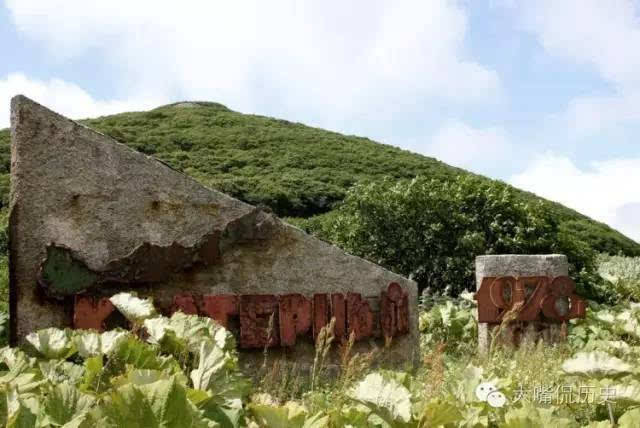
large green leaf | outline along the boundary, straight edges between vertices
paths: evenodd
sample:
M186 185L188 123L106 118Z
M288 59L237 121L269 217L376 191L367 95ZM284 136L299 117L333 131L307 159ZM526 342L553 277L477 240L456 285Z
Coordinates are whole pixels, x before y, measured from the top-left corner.
M83 366L66 361L56 360L50 360L46 361L42 361L38 364L43 377L52 384L56 385L64 382L68 382L75 385L83 378L85 370Z
M103 373L104 364L102 356L93 357L87 358L84 363L84 375L82 381L82 388L85 390L90 390L99 391L101 386L103 387L108 386L108 382L101 382Z
M505 421L500 426L500 428L536 428L543 427L566 428L571 428L580 426L577 422L561 417L554 416L554 408L548 408L536 407L531 404L526 404L519 408L510 409L505 415Z
M453 424L463 419L463 415L454 403L440 400L433 400L427 404L420 419L420 426L432 426L436 427L441 426L445 426L449 424Z
M621 384L612 384L607 380L603 380L600 386L602 391L608 390L612 393L607 397L609 401L614 401L626 404L633 404L637 405L640 404L640 383L636 382Z
M101 353L108 356L113 352L118 349L121 344L125 343L128 339L132 337L128 331L120 330L112 330L104 332L100 335L100 347Z
M82 393L73 386L67 383L60 383L47 391L41 404L41 411L43 415L40 425L45 426L61 426L73 421L77 424L83 421L96 400L92 397Z
M33 400L25 400L21 398L17 390L11 390L6 394L7 406L7 417L6 428L33 428L36 423L38 411L37 401Z
M144 321L144 326L149 335L149 342L159 344L166 338L167 332L173 332L176 339L184 343L191 352L198 352L200 343L204 340L211 340L220 348L226 351L235 350L235 340L232 334L210 318L188 315L181 312L176 312L170 318L162 317L151 318Z
M380 373L372 373L367 376L348 392L348 396L370 408L372 412L376 414L392 425L396 422L408 423L412 419L411 406L411 398L410 393L407 388L399 384L394 379L384 379Z
M626 412L619 418L618 423L618 428L637 428L640 423L640 408L636 408Z
M75 330L73 337L73 341L77 350L79 355L84 358L88 358L105 355L109 355L128 339L133 337L131 333L120 329L116 329L100 333L89 330Z
M190 399L203 413L205 417L218 423L223 428L237 428L241 426L243 421L244 413L243 405L240 399L227 400L223 403L214 395L210 391L195 390L191 390L188 395ZM202 396L204 393L204 399Z
M114 391L105 401L102 412L102 422L104 426L112 427L143 428L180 428L184 427L205 428L217 428L218 424L205 418L188 399L185 388L174 378L167 380L160 380L156 382L140 386L128 384Z
M42 357L50 359L64 359L75 353L75 348L72 339L72 335L70 331L66 329L48 328L31 333L26 336L26 340Z
M324 415L324 414L320 412L306 419L305 420L302 428L328 428L330 419L328 415Z
M344 405L334 416L338 426L345 426L357 428L369 428L369 416L371 415L371 411L368 407L361 404L357 404L355 405Z
M102 355L100 333L89 330L77 330L73 337L73 341L80 356L84 358L88 358L93 356Z
M122 292L115 295L110 298L111 303L130 321L136 323L140 323L146 319L154 317L156 313L155 307L150 299L142 299L131 293Z
M111 352L111 360L115 364L130 365L139 369L151 369L158 370L166 368L170 368L176 371L182 371L175 360L171 357L161 355L157 347L143 342L131 335L122 340L115 346Z
M191 379L193 383L193 387L197 389L207 390L214 386L213 381L223 373L230 363L231 357L220 348L210 342L202 342L198 355L198 365L191 373Z
M9 384L11 388L15 388L21 392L25 392L33 390L37 388L44 382L39 369L35 367L36 360L28 357L25 353L17 349L5 348L0 352L0 360L10 369L7 371L0 372L0 384Z
M633 367L620 359L601 351L595 351L591 352L579 352L572 358L565 361L562 365L562 370L567 374L591 377L613 377L628 374L633 372Z
M298 403L293 401L288 402L281 406L273 403L268 400L259 400L249 404L249 412L253 418L260 427L271 428L303 428L307 419L308 411L305 407ZM311 418L307 426L319 426L325 420L321 417L317 418Z
M0 361L6 365L10 370L21 371L34 366L36 360L29 357L21 350L17 348L4 347L0 351Z
M76 330L73 339L79 354L83 358L88 358L100 355L109 355L123 343L128 337L132 337L131 333L124 330L117 329L99 333L89 330Z
M123 385L129 383L140 386L143 385L151 384L160 380L166 380L170 379L172 375L168 371L164 370L140 369L136 369L130 366L128 371L122 376L117 384Z
M492 380L485 379L484 372L484 368L468 364L461 373L460 379L455 386L451 386L452 392L459 401L463 403L471 403L477 401L476 393L476 389L479 384L484 381L489 381L495 384Z

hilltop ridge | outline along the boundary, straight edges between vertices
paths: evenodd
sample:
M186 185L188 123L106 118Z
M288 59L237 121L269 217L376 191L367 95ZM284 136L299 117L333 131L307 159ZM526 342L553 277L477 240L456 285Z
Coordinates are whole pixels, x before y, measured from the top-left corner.
M475 174L446 164L435 159L361 137L345 135L281 119L236 112L219 103L203 101L182 101L139 112L129 112L78 121L142 152L154 156L178 170L190 175L205 185L222 191L249 203L267 206L282 217L309 217L329 212L337 206L346 194L347 189L357 182L379 180L386 176L396 179L410 179L417 176L424 176L443 181L450 180L458 175ZM548 208L567 231L599 251L615 254L640 255L640 245L612 228L557 203L544 201ZM0 195L3 209L7 205L10 161L9 130L0 130ZM524 200L542 199L531 193L517 191Z

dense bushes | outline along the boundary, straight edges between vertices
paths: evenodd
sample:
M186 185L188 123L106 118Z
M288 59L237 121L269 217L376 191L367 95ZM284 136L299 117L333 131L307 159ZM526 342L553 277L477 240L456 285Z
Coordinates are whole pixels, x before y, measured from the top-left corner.
M636 257L612 256L604 254L600 254L597 259L598 269L598 273L607 281L605 287L610 288L610 293L614 295L622 301L629 300L636 302L640 302L640 257Z
M475 289L474 260L478 254L521 254L562 253L568 256L571 267L571 275L578 280L584 294L595 298L595 254L588 244L580 241L560 228L557 219L542 201L522 201L512 188L500 182L492 182L467 175L448 182L425 178L399 182L391 180L355 186L349 193L339 210L329 215L317 217L301 223L303 227L348 250L416 280L422 289L443 290L456 294L465 289Z

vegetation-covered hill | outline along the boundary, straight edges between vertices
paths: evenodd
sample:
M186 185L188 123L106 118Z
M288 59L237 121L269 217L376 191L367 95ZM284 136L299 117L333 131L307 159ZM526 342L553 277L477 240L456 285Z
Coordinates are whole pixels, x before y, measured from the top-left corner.
M385 175L400 180L420 176L448 181L456 176L470 173L427 157L359 137L345 135L282 120L234 112L219 104L207 102L185 102L160 107L147 112L126 113L80 121L85 125L104 133L142 152L153 155L177 169L190 175L207 186L220 190L253 204L264 204L283 217L309 217L331 211L344 197L348 188L357 182L381 180ZM592 220L559 204L545 201L546 205L566 230L599 251L617 254L640 255L640 245L604 224ZM3 207L7 204L8 174L10 165L8 129L0 132L0 190ZM523 200L538 199L535 195L525 192L517 192Z

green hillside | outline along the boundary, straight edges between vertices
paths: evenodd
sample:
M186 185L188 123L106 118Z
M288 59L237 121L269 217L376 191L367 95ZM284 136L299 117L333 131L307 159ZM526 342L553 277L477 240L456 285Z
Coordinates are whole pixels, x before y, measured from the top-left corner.
M282 217L309 217L331 211L344 197L347 189L357 182L381 180L385 175L399 180L419 176L447 180L470 173L430 158L359 137L344 135L283 120L234 112L220 104L207 102L184 102L160 107L147 112L125 113L81 121L82 123L140 151L152 155L210 187L223 191L250 203L267 205ZM599 251L629 255L640 255L640 245L604 224L592 220L559 204L544 202L564 228ZM0 194L3 208L7 203L10 161L8 129L0 132ZM525 192L519 192L520 197L526 200L537 199L535 195Z

